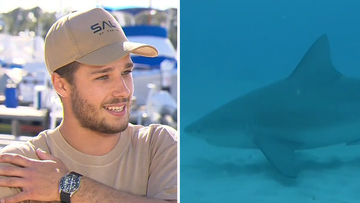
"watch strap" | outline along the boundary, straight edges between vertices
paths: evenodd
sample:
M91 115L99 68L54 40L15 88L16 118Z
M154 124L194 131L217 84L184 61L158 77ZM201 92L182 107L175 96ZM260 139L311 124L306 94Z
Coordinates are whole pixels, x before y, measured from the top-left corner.
M78 176L81 177L83 175L73 171L68 174L73 174Z
M70 194L66 193L62 191L61 191L60 195L61 203L71 203Z

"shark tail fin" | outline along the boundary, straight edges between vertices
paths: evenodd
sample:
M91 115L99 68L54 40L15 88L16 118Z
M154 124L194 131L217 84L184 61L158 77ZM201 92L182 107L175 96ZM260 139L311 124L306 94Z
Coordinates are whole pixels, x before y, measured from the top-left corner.
M335 69L332 62L331 58L331 54L328 36L324 34L318 38L312 45L303 57L293 72L288 78L295 79L300 78L302 81L305 77L307 81L315 81L319 82L323 81L324 82L329 81L336 80L342 77L342 74Z

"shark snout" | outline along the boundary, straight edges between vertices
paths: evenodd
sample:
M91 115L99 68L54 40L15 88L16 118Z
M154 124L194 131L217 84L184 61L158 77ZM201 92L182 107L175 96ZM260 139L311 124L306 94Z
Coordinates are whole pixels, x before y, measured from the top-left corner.
M184 132L189 135L200 134L201 132L199 126L196 124L189 124L191 125L187 125L184 129Z
M188 134L192 134L196 132L196 130L191 126L187 126L184 128L184 132Z

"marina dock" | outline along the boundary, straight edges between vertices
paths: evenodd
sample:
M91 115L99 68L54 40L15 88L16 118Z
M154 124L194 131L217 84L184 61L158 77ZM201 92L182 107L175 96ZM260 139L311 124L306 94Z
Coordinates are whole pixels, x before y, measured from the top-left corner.
M35 108L31 107L23 106L19 106L15 108L8 108L4 105L0 105L0 149L9 144L20 142L24 142L28 140L41 131L45 129L49 128L49 111L46 109L41 109L39 110Z

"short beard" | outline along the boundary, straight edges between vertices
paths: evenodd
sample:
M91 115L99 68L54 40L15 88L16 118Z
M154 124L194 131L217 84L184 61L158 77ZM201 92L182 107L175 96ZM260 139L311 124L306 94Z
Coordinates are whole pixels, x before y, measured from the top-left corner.
M87 128L93 131L108 134L114 134L122 132L128 127L130 116L130 110L128 114L127 120L117 125L113 126L106 122L106 118L99 118L98 109L80 96L80 94L77 89L75 85L72 89L71 99L72 105L72 111L82 127ZM110 103L120 102L121 100L115 97Z

